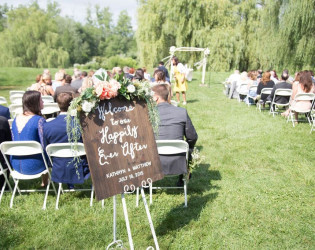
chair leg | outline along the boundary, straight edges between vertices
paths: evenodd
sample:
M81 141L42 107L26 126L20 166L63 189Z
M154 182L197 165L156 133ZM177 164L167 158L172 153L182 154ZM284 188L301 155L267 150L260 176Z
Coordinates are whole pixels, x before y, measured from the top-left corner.
M94 185L92 185L92 188L90 202L90 207L94 206L93 205L94 191Z
M0 205L1 203L2 198L6 185L7 185L6 180L3 184L3 186L1 190L0 199ZM5 172L4 174L6 174Z
M101 202L102 208L104 208L104 198Z
M48 183L46 189L45 198L44 199L43 208L41 209L46 210L46 204L48 196L50 185L50 181L51 183L50 179L48 179Z
M136 190L136 207L140 206L139 205L139 187L137 187Z
M150 206L152 203L152 191L153 187L152 189L153 185L152 181L149 185L150 199Z
M5 183L7 183L7 185L8 185L11 192L12 192L12 188L9 181L7 176L6 173L4 173Z
M62 183L59 183L59 186L57 195L55 209L58 210L59 209L58 205L59 205L60 194L62 187Z
M10 208L14 207L13 206L13 202L18 185L19 181L20 180L14 180L15 184L12 195L10 203Z
M184 207L187 207L187 183L185 177L184 180L184 189L185 203Z

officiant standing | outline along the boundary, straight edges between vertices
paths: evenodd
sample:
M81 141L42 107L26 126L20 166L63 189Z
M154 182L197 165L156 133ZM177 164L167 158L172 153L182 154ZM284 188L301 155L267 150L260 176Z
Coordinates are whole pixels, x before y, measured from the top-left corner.
M174 87L174 92L176 93L176 97L178 104L180 101L180 92L181 92L183 97L183 101L182 104L185 105L186 105L186 99L187 83L185 71L185 68L183 64L179 62L178 58L174 56L172 59L172 63L174 67L173 71L174 73L175 84Z

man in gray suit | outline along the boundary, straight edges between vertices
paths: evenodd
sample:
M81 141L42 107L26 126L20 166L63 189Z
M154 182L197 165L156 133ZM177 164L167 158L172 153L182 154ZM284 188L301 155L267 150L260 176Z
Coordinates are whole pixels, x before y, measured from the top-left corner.
M184 140L184 136L189 145L189 149L190 153L189 156L191 159L191 153L198 138L198 136L189 116L186 109L180 107L176 107L172 105L167 102L169 94L169 85L165 84L160 84L151 88L154 93L154 99L157 104L157 108L160 116L159 133L156 137L156 139L163 140ZM181 175L177 184L179 186L183 185L182 177L187 171L186 161L185 154L170 156L164 155L160 155L160 159L164 175Z

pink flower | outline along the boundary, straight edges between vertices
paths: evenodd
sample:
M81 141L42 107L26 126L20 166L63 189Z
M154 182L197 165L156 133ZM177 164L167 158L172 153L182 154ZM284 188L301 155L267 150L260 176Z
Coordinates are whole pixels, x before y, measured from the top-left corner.
M105 81L99 82L95 87L95 91L100 100L109 99L116 97L118 94L118 88L119 90L121 86L120 83L113 79L112 78L109 82Z

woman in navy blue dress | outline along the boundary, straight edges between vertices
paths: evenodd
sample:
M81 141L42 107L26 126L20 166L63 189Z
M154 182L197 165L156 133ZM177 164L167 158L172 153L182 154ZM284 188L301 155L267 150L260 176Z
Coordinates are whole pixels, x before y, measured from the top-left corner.
M43 103L41 95L38 91L26 91L23 96L22 100L23 106L23 114L16 116L12 124L12 141L29 141L31 140L39 142L43 145L43 124L45 123L45 119L41 115L41 110L43 107ZM31 175L39 173L46 169L42 157L39 153L38 155L24 156L11 156L11 164L14 169L19 173ZM47 184L47 176L43 176L42 186Z

